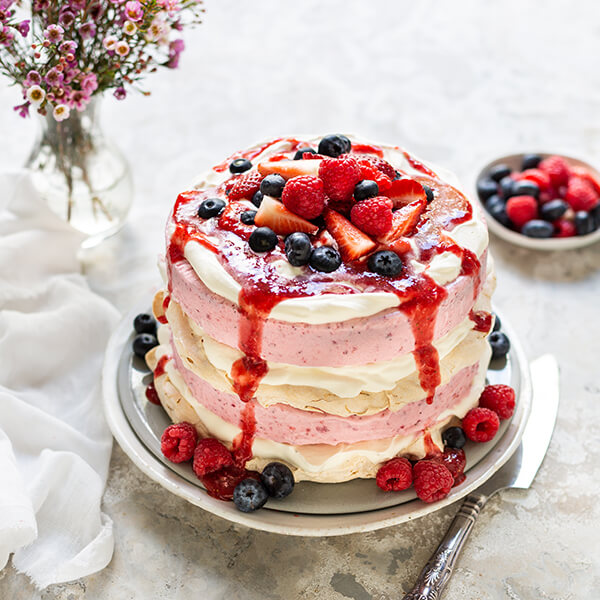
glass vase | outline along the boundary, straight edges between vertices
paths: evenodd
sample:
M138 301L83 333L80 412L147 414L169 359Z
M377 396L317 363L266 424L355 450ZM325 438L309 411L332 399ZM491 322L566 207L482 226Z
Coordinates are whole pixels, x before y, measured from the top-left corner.
M82 246L91 247L118 231L124 223L133 201L133 185L129 165L119 150L105 138L99 123L100 98L95 96L82 113L72 109L69 118L58 123L51 114L41 117L41 130L26 165L32 172L34 184L52 211L69 223L72 227L88 235Z

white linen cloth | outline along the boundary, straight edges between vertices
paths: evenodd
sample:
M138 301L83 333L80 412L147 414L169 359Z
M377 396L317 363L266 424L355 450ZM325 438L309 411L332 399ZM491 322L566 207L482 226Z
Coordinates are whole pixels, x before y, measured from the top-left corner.
M4 568L11 554L16 569L27 574L39 588L79 578L104 568L111 560L113 549L112 520L101 512L100 503L107 476L112 440L103 416L100 394L100 374L104 348L118 317L116 309L89 289L79 270L76 256L83 236L54 215L36 193L26 171L0 175L0 569Z

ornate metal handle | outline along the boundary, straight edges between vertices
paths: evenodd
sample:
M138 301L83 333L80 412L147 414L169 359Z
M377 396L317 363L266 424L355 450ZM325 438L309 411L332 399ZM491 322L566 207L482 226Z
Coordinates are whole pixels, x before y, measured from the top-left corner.
M438 600L452 574L455 562L481 510L487 501L487 497L480 494L470 494L466 498L437 549L421 572L412 590L405 595L403 600Z

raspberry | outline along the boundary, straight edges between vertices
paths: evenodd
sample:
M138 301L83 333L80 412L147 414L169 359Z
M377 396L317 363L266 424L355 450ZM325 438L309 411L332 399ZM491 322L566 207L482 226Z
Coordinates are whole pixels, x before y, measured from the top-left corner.
M326 200L323 182L317 177L307 175L295 177L287 181L282 194L282 201L285 207L294 213L306 219L313 219L319 216L323 211Z
M255 171L255 172L239 177L235 179L228 196L228 200L238 200L244 198L251 199L256 192L260 190L260 185L263 177L259 172Z
M478 407L470 410L463 419L462 424L463 429L467 437L472 441L481 443L491 441L499 429L499 419L497 414L488 408Z
M537 202L533 196L515 196L508 199L506 206L506 213L515 226L519 229L529 221L537 217Z
M373 155L364 155L360 158L369 162L379 171L388 177L392 180L396 178L397 174L395 170L392 165L383 159Z
M195 473L198 477L202 477L210 473L212 473L233 465L233 459L229 450L219 441L213 438L204 438L199 441L194 452L193 469Z
M445 465L452 475L454 480L454 485L459 485L465 478L464 473L464 469L466 465L466 459L464 450L454 448L446 447L441 455L434 459L441 464Z
M406 458L398 457L390 460L381 466L377 472L376 481L379 488L385 491L401 491L410 487L413 477L411 464Z
M413 468L413 486L418 497L425 502L430 503L441 499L447 496L455 482L451 472L447 467L436 460L431 460L427 459L418 461Z
M549 191L551 187L551 183L550 176L546 172L539 169L528 169L516 175L515 179L520 181L524 180L531 181L537 184L541 192Z
M375 236L382 236L389 232L392 226L392 202L386 197L379 196L362 201L353 206L351 212L351 220L353 224L365 233Z
M370 158L360 158L358 162L361 172L361 179L377 181L380 193L383 193L391 187L393 178L388 176L375 166Z
M573 222L563 218L558 220L554 223L555 231L554 237L560 238L571 237L576 235L576 228Z
M322 161L319 170L319 176L323 183L325 193L328 197L330 207L348 209L352 202L352 197L356 184L362 179L360 169L356 161L353 157L345 156L338 158L327 158Z
M568 204L576 211L589 211L597 205L599 200L599 196L589 182L582 178L578 177L574 177L569 180L566 192L564 197Z
M562 157L554 155L542 160L538 166L540 170L541 170L548 174L551 183L554 187L558 187L562 185L566 185L569 179L570 171L569 165Z
M508 385L498 384L496 385L489 385L484 388L479 400L479 406L494 411L501 420L508 419L513 415L515 405L515 390Z
M182 423L173 424L167 427L164 431L161 438L161 451L166 458L175 463L180 463L190 460L194 454L195 449L198 437L197 432L194 426L187 422L180 422Z

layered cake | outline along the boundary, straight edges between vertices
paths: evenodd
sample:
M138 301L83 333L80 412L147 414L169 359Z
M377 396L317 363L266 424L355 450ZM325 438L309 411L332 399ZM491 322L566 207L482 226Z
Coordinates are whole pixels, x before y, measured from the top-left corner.
M237 465L256 472L274 460L290 467L296 481L341 482L356 478L375 478L381 466L397 456L417 460L443 450L442 434L476 406L484 386L491 351L486 338L492 327L490 298L495 282L488 246L487 228L477 207L461 191L451 174L423 163L399 147L368 143L350 136L280 138L238 152L199 178L193 187L178 196L166 226L166 252L161 263L166 286L156 294L152 308L160 324L157 346L147 353L158 398L174 422L191 422L201 438L216 438L230 449Z

